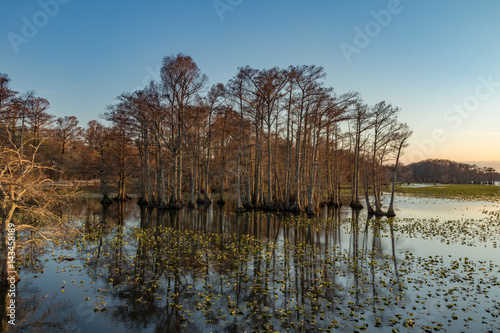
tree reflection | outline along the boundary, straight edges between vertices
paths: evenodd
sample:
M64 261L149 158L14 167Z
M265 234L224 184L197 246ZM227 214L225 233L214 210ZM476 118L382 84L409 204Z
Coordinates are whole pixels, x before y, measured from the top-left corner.
M164 210L141 207L139 227L128 230L119 223L112 228L95 227L87 232L97 237L88 237L81 245L86 252L93 254L88 261L92 278L108 285L119 305L113 316L131 323L138 329L154 325L157 332L187 330L213 330L222 328L226 331L258 330L263 331L332 329L338 327L363 328L360 317L369 315L384 318L383 307L391 306L402 290L397 264L393 222L373 217L361 219L359 210L353 210L350 219L341 219L339 209L331 209L322 218L312 219L302 216L282 216L253 212L228 216L223 207L214 210L212 205L189 210ZM390 255L383 252L385 238L389 241ZM388 226L389 237L383 238Z

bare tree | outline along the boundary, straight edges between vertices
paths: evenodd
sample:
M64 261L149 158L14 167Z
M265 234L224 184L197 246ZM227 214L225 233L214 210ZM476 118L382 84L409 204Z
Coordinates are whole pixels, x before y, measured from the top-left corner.
M165 173L165 149L170 134L167 116L168 116L167 107L163 102L162 90L160 84L152 82L144 89L146 104L146 111L153 144L156 148L156 205L160 208L167 208Z
M381 194L380 185L378 180L387 150L384 148L388 145L395 130L396 119L396 115L399 111L399 108L395 107L383 101L372 107L372 143L371 159L372 165L372 175L374 202L374 212L377 216L383 214L381 207Z
M160 96L156 85L152 81L150 85L141 90L130 93L123 93L117 98L118 102L114 105L108 106L108 111L104 116L109 120L123 122L130 132L130 138L135 144L139 150L141 169L141 193L138 202L141 205L145 205L152 204L152 195L149 156L150 150L150 133L153 122L151 117L154 109L155 98Z
M393 142L394 146L394 150L396 154L392 184L391 197L389 206L388 210L386 214L388 216L395 216L394 207L395 183L396 185L398 170L399 160L404 148L408 146L407 140L411 137L413 132L407 124L403 124L397 133L395 133Z
M33 145L37 146L40 141L40 133L43 129L45 127L51 124L54 116L47 113L46 110L50 107L50 103L45 99L40 97L35 97L33 96L27 100L25 104L27 117L26 121L29 126L32 133L33 141Z
M61 218L53 213L54 206L61 204L62 200L69 192L61 188L56 190L54 186L50 186L51 180L46 177L47 171L52 168L36 162L36 157L40 143L36 146L30 145L31 140L24 141L21 145L16 144L8 131L6 131L5 145L0 146L0 217L1 225L0 234L1 238L0 251L0 284L7 284L8 271L15 271L14 266L8 267L8 252L15 252L15 248L8 241L13 235L9 230L19 231L24 230L30 230L46 240L59 236L61 231L58 224ZM23 219L17 218L23 215ZM29 154L24 153L29 150Z
M326 76L323 67L311 66L304 66L290 67L291 78L294 82L295 86L297 89L294 99L296 104L294 109L297 129L296 130L296 154L295 177L296 186L295 201L292 207L292 210L297 211L301 211L301 185L302 181L301 176L301 167L304 141L302 137L304 130L304 121L307 117L311 109L314 98L319 92L322 85L321 79L322 79Z
M117 201L127 201L129 198L126 193L126 184L130 174L132 171L132 164L130 158L133 153L131 147L133 130L128 112L130 111L131 104L125 99L115 105L108 106L109 112L105 113L105 118L113 123L109 133L109 141L111 145L110 153L112 169L117 177L118 192Z
M163 58L160 82L152 82L142 90L121 94L105 116L114 125L108 129L95 122L89 124L83 141L79 136L78 119L70 116L57 118L53 132L58 141L47 143L39 156L57 149L68 172L68 177L86 174L78 168L87 165L100 180L103 199L107 194L109 180L116 180L120 199L126 199L125 186L137 180L142 202L162 208L180 208L183 204L182 195L186 189L190 190L189 204L194 204L197 195L199 200L204 192L204 202L209 202L211 189L219 192L219 202L223 201L228 188L235 189L238 212L251 207L273 209L305 210L313 215L319 203L340 204L340 187L351 180L351 206L360 209L359 187L364 186L368 209L373 196L375 212L381 213L381 195L382 173L388 160L396 150L392 134L399 131L396 120L397 109L384 101L371 107L363 104L357 93L337 95L333 89L324 86L325 70L318 66L289 66L287 70L240 67L236 76L226 85L216 84L202 97L207 79L190 56L179 54ZM42 139L41 131L53 120L46 112L50 102L29 92L20 97L8 87L9 77L0 74L0 122L9 129L17 146L31 136L35 147ZM345 141L341 129L344 120L348 120L350 141ZM89 156L87 164L75 153L85 145ZM70 159L68 151L69 141L72 147ZM111 174L104 170L110 166Z
M26 127L27 117L29 106L36 99L34 90L30 90L25 93L18 99L16 104L14 110L18 110L17 114L20 121L20 129L19 146L23 146L22 144L25 139L24 134ZM14 123L15 125L17 122L17 118Z
M245 110L249 120L253 127L254 135L252 147L254 148L253 161L254 172L253 181L253 191L251 200L252 206L262 206L262 201L263 199L261 182L262 180L261 172L262 154L261 134L262 130L262 111L263 101L257 94L255 89L256 85L256 78L259 71L248 66L247 66L245 67L240 67L237 75L235 79L238 84L237 96L240 101L245 101L247 108L240 107L241 111ZM251 173L249 169L247 173Z
M320 88L313 104L309 115L311 132L309 145L311 149L309 164L309 178L307 188L307 206L306 210L309 215L316 215L316 204L314 201L316 184L320 165L319 160L319 147L324 142L323 139L326 135L326 150L329 150L329 127L336 126L340 122L348 119L347 113L352 105L358 100L358 93L349 93L337 96L333 92L333 88ZM325 170L329 171L328 154L327 153Z
M21 108L18 96L18 92L14 91L9 88L10 79L7 74L0 73L0 130L8 129L9 135L15 138L17 121L21 112Z
M182 181L182 154L186 139L187 132L186 128L189 124L185 122L186 109L190 102L201 90L205 85L208 79L206 75L201 73L198 67L191 57L179 53L177 56L168 56L163 59L163 65L161 69L161 77L164 95L169 104L169 108L172 134L169 146L172 153L174 181L173 182L173 193L170 205L172 207L180 207L182 203L181 199Z
M209 91L206 100L207 124L208 124L207 133L207 144L205 166L204 199L203 199L205 203L210 203L211 201L209 197L209 184L210 162L211 158L212 136L212 122L214 114L218 112L223 108L225 101L225 89L222 83L218 83L220 84L213 85Z
M250 189L249 173L242 170L246 159L246 140L245 133L246 131L244 118L245 84L245 80L242 75L238 75L231 79L226 87L226 96L232 101L233 105L237 107L239 111L239 120L238 124L239 131L237 139L238 143L238 150L236 172L236 195L237 199L235 212L239 213L243 213L245 210L242 199L242 190L241 186L242 182L242 176L244 173L245 188L247 189L247 193L245 197L245 203L248 207L250 200L250 196L249 189Z
M9 88L10 79L7 74L0 73L0 114L2 115L1 119L5 119L7 113L14 103L15 103L15 99L18 93L14 91Z
M371 116L367 105L358 102L352 112L350 120L352 123L353 149L353 165L351 199L350 207L357 209L361 209L363 206L359 199L359 180L360 160L362 153L363 143L367 142L363 138L363 133L369 129L371 125L369 120Z
M265 208L270 209L275 208L272 198L272 174L271 170L272 154L271 142L272 138L272 127L277 121L282 108L280 104L281 100L284 95L283 91L288 79L287 72L275 67L269 70L261 70L255 80L256 95L262 100L262 118L267 128L266 136L267 140L267 198Z
M79 122L75 116L66 116L64 117L60 117L56 119L56 137L60 140L61 148L61 154L63 163L64 163L66 151L67 143L79 136L82 128L78 127Z
M109 129L95 120L91 120L88 124L83 136L85 140L87 147L90 151L89 157L86 162L90 170L97 173L100 183L100 188L102 196L101 201L102 204L108 204L112 202L108 194L108 179L110 175L111 165L109 159L111 152L110 153L111 146Z

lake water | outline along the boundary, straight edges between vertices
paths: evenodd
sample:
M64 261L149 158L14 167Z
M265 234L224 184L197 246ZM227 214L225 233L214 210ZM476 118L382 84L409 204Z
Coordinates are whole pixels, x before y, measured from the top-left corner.
M396 201L397 217L393 220L368 218L365 210L354 212L347 206L339 209L323 208L317 218L284 214L273 215L255 211L242 215L233 215L234 203L174 211L142 209L132 200L124 204L113 203L106 211L98 202L90 200L75 204L70 213L79 217L76 223L83 232L70 242L48 248L33 248L27 261L21 265L17 299L16 329L9 327L8 331L73 332L233 332L267 331L314 332L319 330L385 332L395 329L399 331L500 331L500 261L497 244L500 233L499 203L401 197Z

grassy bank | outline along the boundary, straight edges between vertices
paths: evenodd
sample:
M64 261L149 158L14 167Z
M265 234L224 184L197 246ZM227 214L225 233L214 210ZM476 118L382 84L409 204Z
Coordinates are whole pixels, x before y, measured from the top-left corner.
M420 186L404 185L399 185L396 189L397 193L411 196L450 199L471 200L500 201L500 186L471 184L438 184L436 185L424 185Z

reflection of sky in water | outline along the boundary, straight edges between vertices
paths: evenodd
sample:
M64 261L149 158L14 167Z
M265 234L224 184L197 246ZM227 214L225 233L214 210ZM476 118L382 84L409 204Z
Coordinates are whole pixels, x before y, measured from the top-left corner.
M488 215L483 214L483 210L496 211L500 210L500 204L483 201L461 201L446 199L420 198L398 196L395 200L395 212L398 218L438 218L442 220L451 219L449 220L456 219L469 218L478 219L486 217Z

